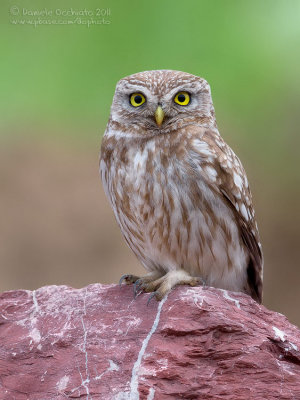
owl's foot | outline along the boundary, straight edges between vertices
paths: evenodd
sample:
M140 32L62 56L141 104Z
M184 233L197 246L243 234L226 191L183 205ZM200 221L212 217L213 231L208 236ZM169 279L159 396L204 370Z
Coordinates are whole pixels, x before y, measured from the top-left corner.
M147 287L152 284L151 283L156 281L164 276L164 273L162 272L157 271L149 273L143 277L139 278L134 284L134 297L136 297L141 291L145 291L143 287Z
M126 285L134 284L133 285L134 297L136 297L141 290L143 285L146 285L152 282L157 280L163 276L163 272L156 271L154 272L149 273L143 277L139 277L134 275L128 274L123 275L120 279L119 283L120 287L124 281Z
M148 305L151 300L154 297L159 301L166 295L175 287L179 285L185 285L196 286L201 285L205 286L204 280L200 277L193 277L189 275L186 271L182 270L174 270L176 271L171 271L162 277L154 281L140 285L140 289L146 292L153 292L148 300Z

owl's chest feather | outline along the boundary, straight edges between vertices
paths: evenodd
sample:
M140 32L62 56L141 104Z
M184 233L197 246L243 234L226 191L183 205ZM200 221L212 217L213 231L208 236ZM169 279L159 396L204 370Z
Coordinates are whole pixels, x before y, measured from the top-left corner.
M220 212L224 211L225 206L214 194L199 173L194 171L189 164L186 149L182 146L158 146L154 140L146 143L142 148L138 146L130 146L125 149L119 149L111 156L108 183L109 193L114 210L122 230L129 236L134 234L153 243L156 240L163 243L170 240L171 233L181 244L183 239L188 240L196 235L208 236Z
M146 222L148 214L157 212L158 207L167 206L171 200L177 197L179 188L184 190L184 185L186 172L182 160L176 158L175 154L170 154L167 148L157 148L155 141L149 141L142 149L133 147L128 149L125 157L116 159L114 171L115 189L118 194L123 200L130 197L130 201L124 201L123 206L129 205L131 213L142 222Z
M101 174L115 212L121 219L124 215L141 233L146 225L154 225L164 231L164 227L180 223L189 226L191 217L195 211L201 217L201 210L206 211L206 220L211 223L216 213L210 209L215 206L219 210L221 201L214 194L199 172L194 170L188 161L188 153L183 143L178 146L158 145L153 139L142 146L124 146L116 149L111 154L110 160L105 166L105 172Z

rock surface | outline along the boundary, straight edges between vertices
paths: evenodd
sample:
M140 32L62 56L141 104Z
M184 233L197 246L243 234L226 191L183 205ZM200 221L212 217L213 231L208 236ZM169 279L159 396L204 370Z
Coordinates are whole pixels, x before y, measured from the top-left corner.
M94 284L80 290L62 286L47 286L32 292L22 290L3 293L0 297L0 399L7 400L99 399L133 400L168 399L256 399L300 399L300 331L283 316L260 306L247 296L215 289L180 287L171 292L160 304L153 299L147 307L148 294L141 294L133 301L132 287Z

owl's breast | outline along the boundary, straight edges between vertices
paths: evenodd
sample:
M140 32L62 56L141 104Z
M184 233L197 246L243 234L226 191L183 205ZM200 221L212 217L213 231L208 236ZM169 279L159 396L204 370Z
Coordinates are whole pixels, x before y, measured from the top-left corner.
M199 274L207 280L208 284L218 281L224 274L224 265L228 268L237 262L244 267L247 257L242 246L240 235L232 212L227 205L212 189L200 174L196 175L188 163L183 150L171 152L162 146L157 147L154 141L149 141L142 147L131 146L126 149L116 151L112 156L109 166L102 175L106 176L106 186L116 218L127 243L148 270L159 268L167 270L183 268L195 276Z

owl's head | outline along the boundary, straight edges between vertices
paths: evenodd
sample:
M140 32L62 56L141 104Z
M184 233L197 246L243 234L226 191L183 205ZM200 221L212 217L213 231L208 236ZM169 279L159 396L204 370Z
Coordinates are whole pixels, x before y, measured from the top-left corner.
M214 112L209 85L204 79L187 73L169 70L154 70L134 74L120 80L117 85L111 109L111 120L122 124L125 128L136 127L138 132L143 135L149 132L153 134L157 134L171 131L190 124L195 124L211 125L215 124Z

